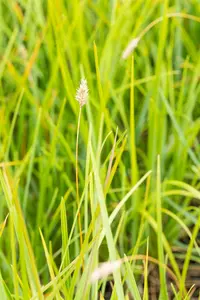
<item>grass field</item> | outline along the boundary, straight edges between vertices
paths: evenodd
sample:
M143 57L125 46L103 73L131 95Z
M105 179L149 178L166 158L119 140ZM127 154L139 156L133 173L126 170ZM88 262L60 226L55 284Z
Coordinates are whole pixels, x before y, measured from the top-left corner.
M0 211L0 299L49 299L86 300L109 299L113 300L144 299L200 299L200 190L200 4L198 0L0 0Z

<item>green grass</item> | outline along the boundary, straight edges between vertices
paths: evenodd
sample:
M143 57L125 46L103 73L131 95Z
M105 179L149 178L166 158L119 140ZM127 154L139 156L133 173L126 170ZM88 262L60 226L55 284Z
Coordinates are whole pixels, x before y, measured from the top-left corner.
M147 1L61 0L0 0L0 180L0 299L65 299L69 300L92 299L151 299L152 280L159 282L156 299L191 299L200 295L199 287L187 279L194 265L198 268L200 261L199 235L200 219L199 203L200 199L200 148L199 144L200 130L200 88L199 81L200 59L199 47L200 25L200 5L198 0ZM87 103L81 109L74 96L82 78L88 81L89 95ZM126 59L121 58L130 41L138 37L138 45ZM99 280L91 281L95 271L99 272ZM114 262L110 264L99 267L102 262Z

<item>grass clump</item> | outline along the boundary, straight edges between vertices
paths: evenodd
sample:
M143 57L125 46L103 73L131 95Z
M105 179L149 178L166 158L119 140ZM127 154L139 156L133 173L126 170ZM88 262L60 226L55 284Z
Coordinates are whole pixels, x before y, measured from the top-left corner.
M0 103L1 130L0 138L0 299L113 299L198 299L200 286L193 284L199 271L199 228L200 224L199 199L199 179L200 173L199 140L200 125L199 80L200 61L198 39L200 33L199 0L187 1L114 1L14 0L10 1L0 0Z

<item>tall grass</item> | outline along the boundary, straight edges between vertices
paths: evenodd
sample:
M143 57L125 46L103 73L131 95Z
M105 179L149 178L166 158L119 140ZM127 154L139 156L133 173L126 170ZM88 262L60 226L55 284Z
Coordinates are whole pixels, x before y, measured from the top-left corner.
M198 0L155 1L147 0L128 1L30 0L0 0L0 144L0 299L121 299L152 299L152 288L156 299L190 299L199 295L199 288L188 279L194 264L197 269L200 261L199 236L200 217L199 206L200 149L199 144L200 123L199 80L200 59L199 50L200 20L200 8ZM76 94L81 78L87 79L89 91L87 103L82 107L76 100Z

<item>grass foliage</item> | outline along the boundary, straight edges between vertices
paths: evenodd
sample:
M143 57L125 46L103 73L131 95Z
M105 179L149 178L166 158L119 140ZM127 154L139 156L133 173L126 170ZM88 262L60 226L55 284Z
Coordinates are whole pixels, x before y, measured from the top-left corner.
M99 0L0 0L0 116L1 122L0 145L0 299L49 299L65 299L69 300L92 299L151 299L151 270L155 270L160 284L157 290L157 299L190 299L194 293L199 294L198 288L187 282L188 273L192 265L198 266L200 262L199 236L200 216L199 206L200 196L200 148L199 144L200 130L200 91L199 78L200 62L199 47L200 25L200 5L198 0L147 1ZM81 108L75 97L82 77L88 82L89 94L87 103ZM123 52L133 39L135 50Z

